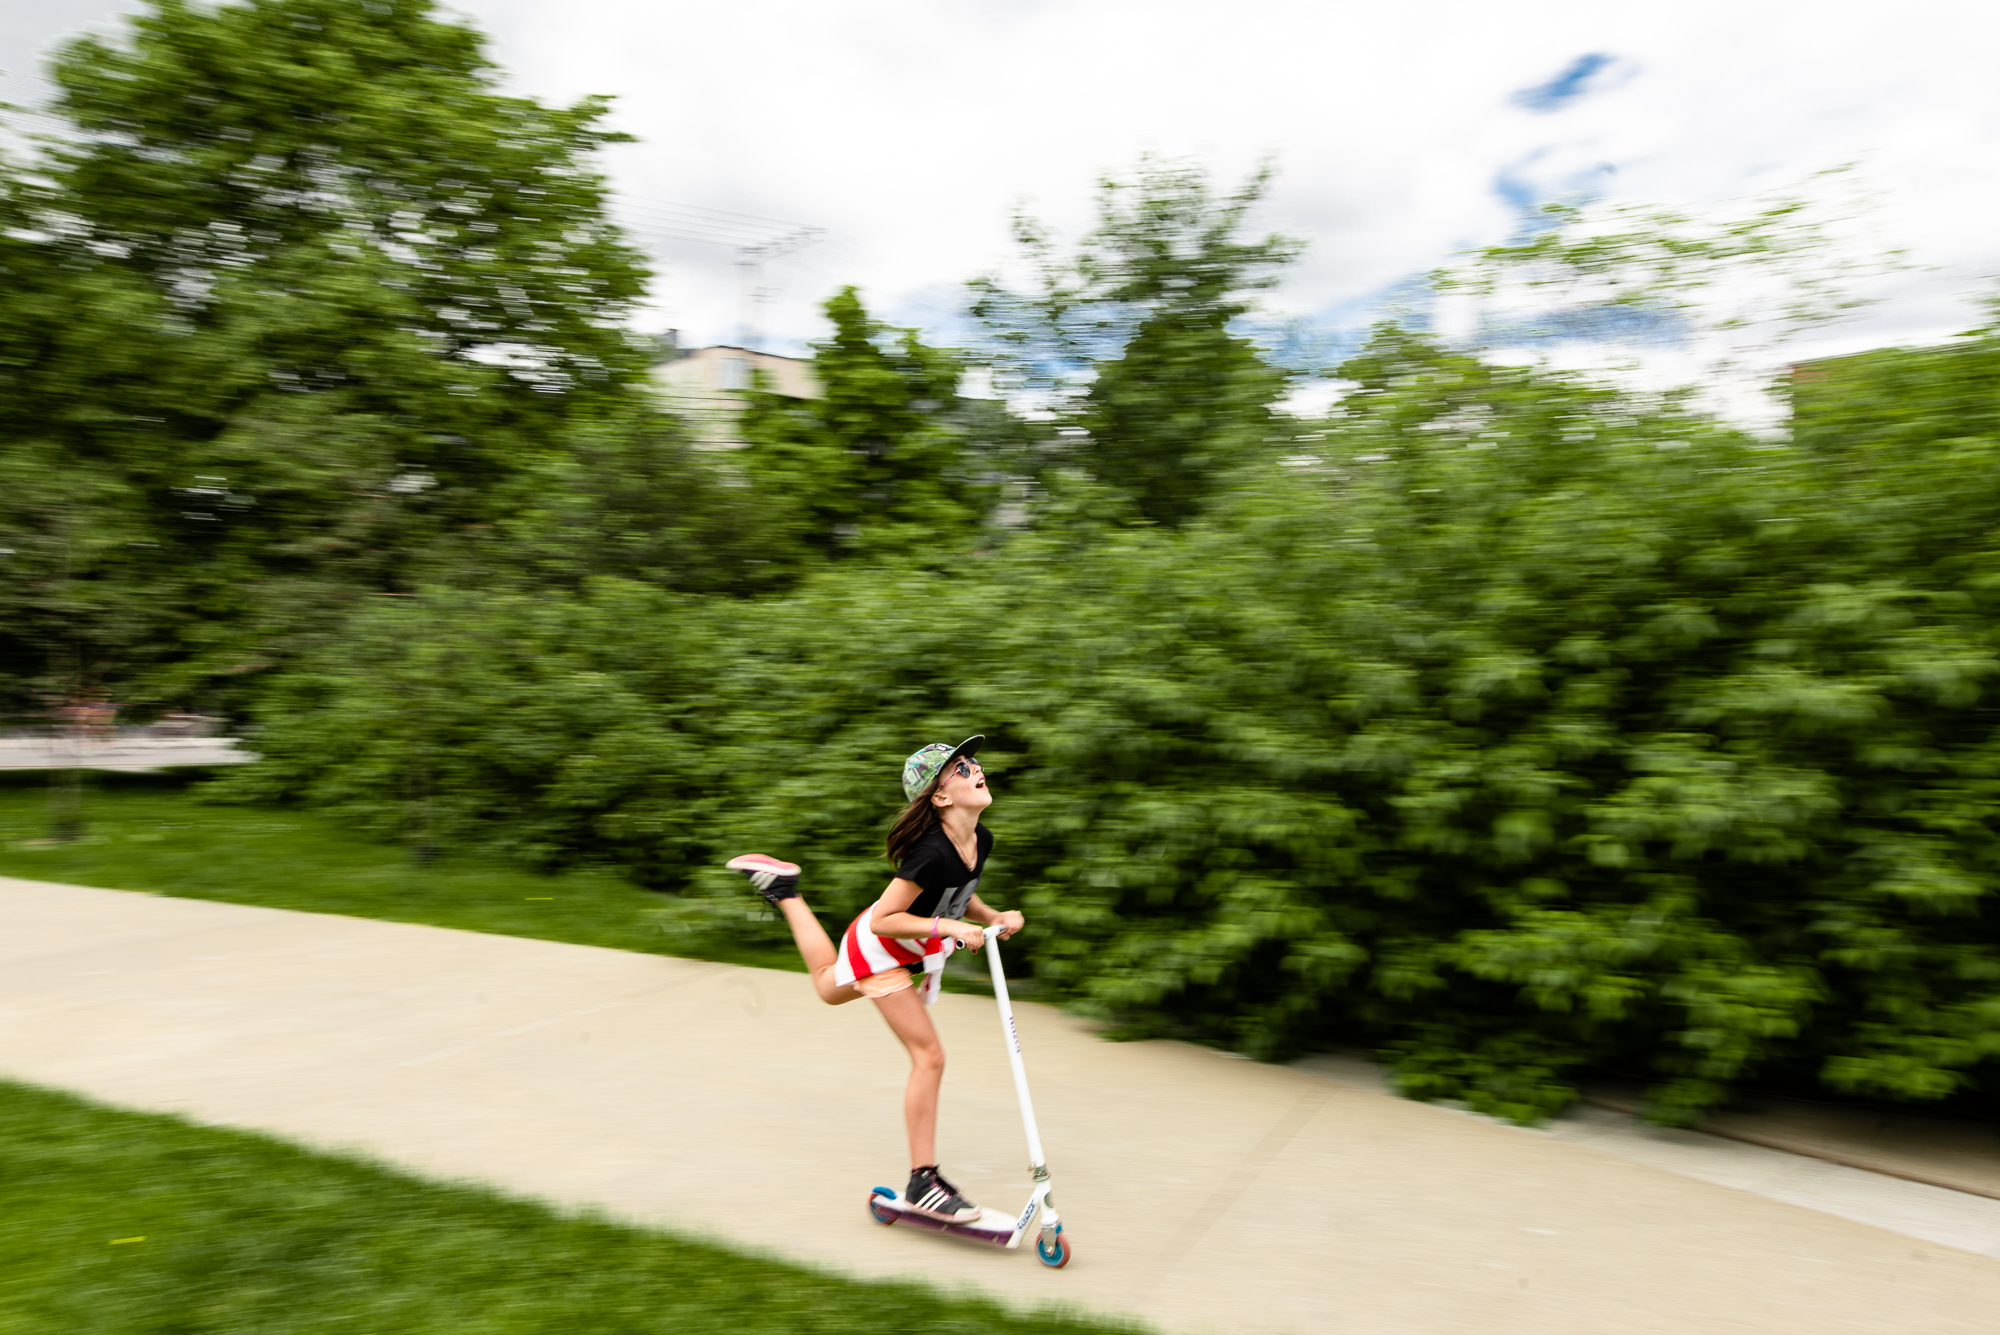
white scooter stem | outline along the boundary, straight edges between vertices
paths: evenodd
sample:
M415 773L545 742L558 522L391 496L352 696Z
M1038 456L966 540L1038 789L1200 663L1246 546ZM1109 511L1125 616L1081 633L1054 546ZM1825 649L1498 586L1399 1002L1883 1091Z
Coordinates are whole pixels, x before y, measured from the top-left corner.
M1046 1162L1026 1077L1014 1016L997 943L1002 926L984 926L985 949L988 954L991 977L1031 1159L1030 1167L1038 1179L1046 1177Z

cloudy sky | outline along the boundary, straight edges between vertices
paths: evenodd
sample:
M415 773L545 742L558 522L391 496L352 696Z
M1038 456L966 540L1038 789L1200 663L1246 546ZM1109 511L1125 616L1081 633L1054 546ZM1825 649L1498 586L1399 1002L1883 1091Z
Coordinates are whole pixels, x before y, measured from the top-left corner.
M1679 0L1671 5L1423 0L1398 5L1306 0L768 0L739 4L651 0L462 0L456 8L490 33L513 90L560 102L593 92L617 97L616 124L641 138L609 158L625 218L662 267L648 325L680 328L691 342L734 341L745 310L732 248L687 238L689 230L751 242L818 228L814 242L765 266L764 342L782 351L818 334L817 302L849 281L887 318L947 332L957 323L962 281L1008 259L1007 218L1020 206L1066 229L1088 222L1093 181L1151 154L1199 161L1229 183L1270 155L1280 170L1264 222L1311 243L1276 305L1334 330L1356 324L1398 283L1466 246L1504 238L1525 202L1581 193L1703 210L1850 162L1877 200L1872 227L1923 265L1842 337L1852 344L1939 337L1975 319L1966 298L2000 270L2000 233L1989 221L2000 192L2000 5L1967 0L1843 6L1818 0ZM0 19L0 95L31 102L39 53L68 33L115 23L117 0L14 0Z

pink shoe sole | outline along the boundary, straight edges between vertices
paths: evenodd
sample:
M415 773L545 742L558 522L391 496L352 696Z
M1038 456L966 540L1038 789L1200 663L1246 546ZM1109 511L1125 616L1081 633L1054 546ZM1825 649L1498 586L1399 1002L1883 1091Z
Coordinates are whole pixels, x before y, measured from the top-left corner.
M766 872L778 876L793 876L801 874L801 867L761 854L750 854L736 857L724 864L726 869L746 873Z

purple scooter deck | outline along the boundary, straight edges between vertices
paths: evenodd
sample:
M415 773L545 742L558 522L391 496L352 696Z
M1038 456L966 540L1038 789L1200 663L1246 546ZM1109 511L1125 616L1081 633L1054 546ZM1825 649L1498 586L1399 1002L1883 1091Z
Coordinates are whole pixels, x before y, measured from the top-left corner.
M903 1197L887 1188L876 1188L869 1198L870 1212L882 1224L908 1224L949 1235L1005 1248L1014 1235L1015 1220L988 1209L983 1210L979 1221L969 1224L950 1223L910 1209Z

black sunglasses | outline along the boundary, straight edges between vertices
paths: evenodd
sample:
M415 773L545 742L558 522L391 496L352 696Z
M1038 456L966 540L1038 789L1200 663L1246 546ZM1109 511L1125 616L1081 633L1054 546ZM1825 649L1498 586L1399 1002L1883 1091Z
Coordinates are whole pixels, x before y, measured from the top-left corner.
M974 769L980 769L983 774L983 769L976 760L961 758L954 763L953 771L957 777L970 777Z

